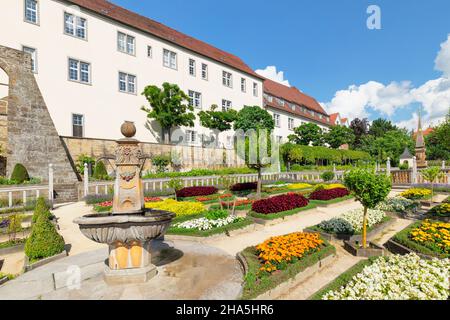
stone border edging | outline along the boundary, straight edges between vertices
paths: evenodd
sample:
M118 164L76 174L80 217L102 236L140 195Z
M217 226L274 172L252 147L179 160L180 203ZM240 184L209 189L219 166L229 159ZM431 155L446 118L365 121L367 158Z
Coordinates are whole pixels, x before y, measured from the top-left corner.
M62 253L43 259L31 264L29 262L29 258L25 255L24 265L23 270L24 273L28 272L54 261L64 258L68 256L68 251L65 249Z
M340 201L326 204L327 203L314 202L318 200L310 200L310 202L315 204L317 208L332 208L337 207L341 205L344 205L349 204L355 202L355 198L353 197Z
M361 241L362 237L362 235L354 235L352 236L344 234L332 234L319 231L308 228L304 228L303 232L312 233L319 233L325 240L330 241L341 241L339 240L348 241ZM392 217L391 218L391 219L377 226L369 232L367 234L367 239L370 240L374 238L379 233L383 231L389 227L396 222L396 218Z
M384 245L391 253L396 254L405 255L407 254L414 253L420 257L427 260L431 260L435 258L440 258L438 257L425 254L417 252L395 241L394 238L392 238L388 240L388 242Z
M301 272L297 274L292 278L280 284L276 287L269 290L253 299L251 300L275 300L281 295L291 290L295 287L300 283L308 278L318 271L329 265L333 263L336 258L337 257L335 253L332 253L320 260L315 264L307 268Z
M4 255L17 253L23 251L25 246L25 243L21 244L5 248L0 249L0 255Z
M9 281L9 278L6 276L2 278L0 278L0 286L4 284Z
M242 228L231 230L217 234L211 235L206 237L194 236L185 235L167 234L164 235L164 239L171 240L192 241L201 243L206 241L213 240L225 239L229 237L236 236L245 233L248 231L258 230L258 224L252 223Z
M250 215L247 216L252 219L253 219L254 222L259 225L267 226L271 226L285 222L296 219L300 213L305 213L318 208L315 206L306 210L299 210L298 212L278 218L274 219L265 219L254 217Z

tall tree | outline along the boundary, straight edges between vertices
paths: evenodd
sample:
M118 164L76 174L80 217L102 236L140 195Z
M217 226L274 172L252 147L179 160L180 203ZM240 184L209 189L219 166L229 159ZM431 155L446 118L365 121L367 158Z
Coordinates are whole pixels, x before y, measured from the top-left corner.
M236 110L231 109L224 111L218 111L218 105L212 105L210 110L204 111L200 111L198 114L200 121L201 125L214 131L216 140L216 145L218 141L218 137L219 133L226 131L231 129L233 123L236 119L238 114Z
M363 119L356 118L351 122L350 127L352 129L355 136L355 141L354 139L353 148L358 150L361 146L361 144L363 137L367 135L368 131L368 122L367 118Z
M142 107L141 109L147 113L147 118L155 120L160 124L162 131L162 135L166 144L170 142L171 128L182 126L193 127L195 118L193 106L189 105L189 97L175 84L171 84L166 82L162 84L162 89L154 85L147 86L142 94L145 96L151 107L151 108Z
M271 155L271 143L270 138L275 126L273 118L267 111L257 106L244 106L244 108L240 110L234 123L234 130L242 130L245 135L242 140L238 138L238 144L236 145L239 155L244 158L247 166L258 171L257 196L259 198L261 197L262 175L262 169L271 165L270 157Z
M355 138L353 131L349 128L342 126L337 125L332 127L331 128L328 133L325 134L324 137L325 142L329 144L331 148L337 149L341 146L345 144L352 144Z
M381 118L380 118L373 121L368 132L368 134L373 136L376 137L383 137L386 132L394 130L398 130L397 126L393 125L391 121Z
M450 111L444 122L434 128L433 127L433 132L426 137L427 154L427 158L431 160L450 160Z
M304 145L322 146L324 141L323 132L321 128L317 125L313 123L306 123L294 128L294 133L288 137L289 141L297 144Z

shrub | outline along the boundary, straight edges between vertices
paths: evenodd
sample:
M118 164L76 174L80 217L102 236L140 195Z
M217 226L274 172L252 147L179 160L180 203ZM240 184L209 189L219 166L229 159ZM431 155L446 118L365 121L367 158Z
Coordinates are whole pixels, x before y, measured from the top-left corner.
M413 200L423 199L431 195L431 191L427 189L421 188L412 188L401 193L400 196L401 196L408 199Z
M208 186L196 186L192 187L187 187L176 191L176 196L181 198L188 197L205 196L214 194L218 192L218 190L216 187Z
M27 169L21 164L19 163L15 165L13 171L11 175L11 180L13 180L20 184L24 183L25 181L29 181L30 179Z
M345 188L337 188L333 189L327 189L315 191L314 192L310 194L309 199L312 200L317 200L326 201L338 198L344 197L349 195L349 191Z
M223 219L227 217L228 217L228 211L226 210L211 210L213 211L209 211L205 214L205 218L209 220L214 220Z
M157 168L156 171L158 173L162 173L167 171L167 168L171 162L171 157L168 155L157 155L152 158L152 165L156 167Z
M103 162L102 161L98 161L95 166L94 169L93 174L93 178L99 180L108 180L109 178L106 168Z
M39 197L37 200L32 219L32 223L36 223L38 219L41 216L45 216L48 220L52 216L50 212L49 211L50 208L43 197Z
M376 208L377 209L385 211L402 213L406 211L416 212L420 205L419 203L412 200L401 197L391 197L393 198L388 198L382 202L377 205Z
M330 171L327 171L321 174L321 178L326 182L331 181L333 180L335 176L334 172Z
M290 171L295 172L297 172L302 171L303 167L301 165L297 164L294 164L290 166Z
M402 163L404 164L400 164L399 169L402 170L408 170L409 168L409 167L408 163Z
M7 226L7 232L9 236L9 241L13 243L16 239L16 234L21 231L22 231L22 222L23 216L19 214L15 214L8 217L9 222Z
M238 183L231 186L230 191L236 192L243 191L256 190L257 188L257 182L248 182L246 183Z
M163 210L175 213L178 216L183 216L194 215L202 213L205 211L205 207L202 203L198 202L181 202L171 199L167 199L159 202L149 202L145 204L145 207L150 209Z
M262 214L268 214L282 212L291 210L307 206L309 202L305 197L299 194L290 193L285 195L281 195L269 198L256 201L252 204L252 211Z
M344 219L340 218L335 218L326 221L322 221L318 226L318 227L326 232L330 233L341 234L353 234L354 230L352 226L349 222Z
M54 225L44 216L40 216L35 224L33 225L31 235L27 240L25 244L25 254L29 257L31 261L34 261L53 256L58 254L64 251L64 245L65 245L63 237L59 235Z

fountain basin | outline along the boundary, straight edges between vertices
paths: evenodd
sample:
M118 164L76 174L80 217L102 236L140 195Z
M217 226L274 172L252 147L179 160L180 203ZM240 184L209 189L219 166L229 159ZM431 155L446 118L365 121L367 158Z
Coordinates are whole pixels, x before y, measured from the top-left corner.
M146 242L164 235L172 220L176 214L167 211L147 210L141 214L119 215L106 215L96 214L88 215L75 219L74 223L78 224L81 232L88 238L98 243L111 244L117 242L125 244L130 244L137 241L142 242Z

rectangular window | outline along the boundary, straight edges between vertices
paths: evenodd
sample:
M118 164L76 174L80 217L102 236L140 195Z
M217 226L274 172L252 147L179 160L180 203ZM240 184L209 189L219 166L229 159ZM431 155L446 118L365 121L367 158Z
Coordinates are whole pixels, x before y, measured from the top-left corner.
M290 106L292 111L295 111L296 109L296 108L295 104L292 104L291 102Z
M284 106L284 102L285 104L284 100L277 98L277 102L280 106Z
M228 87L232 88L232 74L226 71L223 71L223 85Z
M121 32L118 32L118 51L132 55L136 54L135 53L135 39L134 37Z
M255 81L253 84L253 95L256 97L258 97L258 85Z
M230 111L228 110L232 109L232 102L228 100L223 99L222 102L222 111Z
M194 107L196 108L200 108L201 110L202 104L202 99L201 101L202 96L201 93L190 90L188 91L189 99L189 105Z
M119 72L119 91L127 93L131 93L134 94L136 93L136 76L122 72Z
M72 120L73 136L76 137L83 137L84 135L84 116L79 114L72 114Z
M83 62L78 60L69 58L69 80L78 82L83 83L90 83L91 81L90 71L91 67L90 68L90 63Z
M208 80L208 65L203 63L202 64L202 79L204 80Z
M31 55L31 69L33 73L37 73L37 54L36 49L29 47L23 46L23 52L28 53Z
M193 144L196 143L197 139L197 132L192 130L186 130L186 142L189 143Z
M269 95L268 98L268 100L271 104L273 101L273 96Z
M294 128L294 119L292 118L288 118L288 128L289 130L293 130Z
M280 127L280 115L278 114L274 114L273 116L275 124L276 127Z
M83 39L86 39L87 31L87 20L83 18L68 13L64 13L64 32L69 35Z
M36 0L25 0L25 11L24 13L25 17L25 21L30 22L36 24L38 24L39 20L38 15L38 1Z
M164 49L163 52L163 65L166 67L173 69L177 69L177 54L174 52Z
M147 56L148 58L152 58L153 56L152 46L147 46Z
M241 78L241 91L245 93L246 91L246 80L245 78Z
M189 59L189 74L192 76L196 76L196 64L195 60L191 59Z

